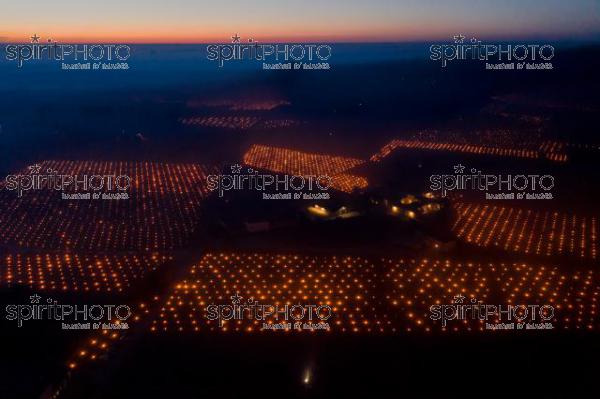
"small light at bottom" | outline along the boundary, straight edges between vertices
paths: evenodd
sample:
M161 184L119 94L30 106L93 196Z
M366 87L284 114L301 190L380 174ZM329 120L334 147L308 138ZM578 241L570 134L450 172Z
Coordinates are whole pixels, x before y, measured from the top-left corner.
M307 369L304 373L303 379L303 383L306 385L310 384L311 380L311 373L310 369Z

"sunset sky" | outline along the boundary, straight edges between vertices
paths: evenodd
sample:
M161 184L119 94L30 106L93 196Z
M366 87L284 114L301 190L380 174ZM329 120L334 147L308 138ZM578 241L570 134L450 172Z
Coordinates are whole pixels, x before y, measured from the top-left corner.
M45 39L50 37L61 42L138 42L157 43L161 42L182 43L225 41L235 32L246 38L251 37L260 41L309 40L334 41L398 41L445 40L456 34L472 35L482 39L508 38L598 39L600 35L600 0L328 0L280 1L272 0L240 1L171 0L167 1L111 0L84 2L77 0L56 0L49 2L20 2L13 0L4 3L0 15L0 41L25 41L35 33Z

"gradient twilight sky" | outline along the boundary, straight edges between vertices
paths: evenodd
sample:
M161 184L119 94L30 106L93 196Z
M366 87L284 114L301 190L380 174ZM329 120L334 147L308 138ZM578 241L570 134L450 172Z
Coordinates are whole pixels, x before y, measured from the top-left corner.
M28 1L4 0L0 17L0 41L27 41L35 32L44 39L50 37L61 42L113 42L117 41L154 43L165 42L180 43L226 41L234 33L239 33L243 39L251 37L260 41L307 40L352 41L391 41L448 40L456 33L483 39L508 38L600 39L600 0L305 0L301 1L271 0L242 1L198 0L104 0L100 1L62 0L32 2Z

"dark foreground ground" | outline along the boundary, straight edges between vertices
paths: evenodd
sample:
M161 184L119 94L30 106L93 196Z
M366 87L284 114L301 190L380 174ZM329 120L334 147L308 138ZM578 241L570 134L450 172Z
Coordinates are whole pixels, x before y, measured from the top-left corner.
M147 336L123 354L108 369L100 364L77 378L66 393L68 398L120 398L137 397L152 398L255 397L259 396L276 397L433 397L480 398L484 397L587 398L595 397L600 346L597 336L570 334L529 334L518 336L492 334L485 336L463 336L459 337L423 336L372 337L350 336L290 337L217 335L197 336Z

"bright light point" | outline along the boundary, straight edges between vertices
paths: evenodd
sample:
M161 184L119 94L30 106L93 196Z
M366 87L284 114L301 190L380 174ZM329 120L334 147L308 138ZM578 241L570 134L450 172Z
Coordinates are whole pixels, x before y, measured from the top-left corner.
M307 369L304 373L303 379L303 383L306 385L310 384L311 382L311 373L310 369Z
M315 215L323 217L328 216L329 214L328 210L318 205L316 205L307 208L309 212Z

